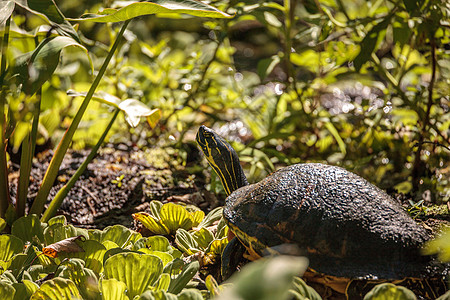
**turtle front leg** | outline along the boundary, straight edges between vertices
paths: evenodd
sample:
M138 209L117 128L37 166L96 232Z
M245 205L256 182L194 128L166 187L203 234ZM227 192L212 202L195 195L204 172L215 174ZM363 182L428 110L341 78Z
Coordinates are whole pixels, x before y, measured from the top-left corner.
M236 271L239 264L246 250L246 249L238 239L235 237L229 241L222 254L221 268L221 272L222 280L226 280Z

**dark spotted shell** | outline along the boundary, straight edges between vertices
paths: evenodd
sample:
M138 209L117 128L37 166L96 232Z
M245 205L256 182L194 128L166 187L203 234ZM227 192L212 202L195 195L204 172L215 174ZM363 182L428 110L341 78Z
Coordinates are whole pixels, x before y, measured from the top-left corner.
M264 247L273 247L285 244L296 244L297 254L307 256L310 261L310 267L319 272L335 276L354 278L358 277L391 279L420 276L427 273L429 258L420 255L420 249L424 242L430 238L426 230L415 222L399 204L384 192L364 179L339 167L312 163L293 165L279 170L258 183L242 187L234 192L227 198L223 214L240 239L247 247L260 245L256 252L263 255ZM257 242L249 245L252 240Z

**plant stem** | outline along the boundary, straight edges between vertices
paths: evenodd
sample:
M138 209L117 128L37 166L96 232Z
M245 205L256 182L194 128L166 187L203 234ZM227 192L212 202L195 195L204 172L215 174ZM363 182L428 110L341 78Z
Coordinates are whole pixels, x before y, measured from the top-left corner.
M25 206L26 206L29 182L32 164L32 160L34 156L39 120L40 110L40 106L42 93L42 89L39 89L36 95L37 99L36 105L33 114L33 118L31 130L29 134L25 138L22 144L22 152L20 166L20 174L19 181L17 189L16 210L17 217L24 216L25 212Z
M86 169L88 165L96 155L100 147L103 143L107 135L118 115L121 110L117 108L115 111L113 116L104 131L102 135L85 160L79 167L75 173L70 179L67 184L62 187L55 196L44 213L41 219L41 222L46 222L52 217L53 217L67 195L70 190L76 182Z
M2 83L0 95L0 217L4 217L7 209L10 203L10 199L8 177L8 171L6 155L6 148L7 144L6 133L6 118L5 114L6 100L6 95L5 88ZM11 15L6 21L5 25L4 34L2 41L1 50L1 57L0 74L3 79L6 68L6 62L9 38L10 21Z
M431 34L430 39L431 49L432 71L430 82L428 86L428 98L427 107L423 121L421 131L418 138L417 146L412 173L412 179L413 191L419 191L420 179L423 167L423 163L421 159L421 150L422 152L425 137L427 134L427 130L429 125L431 108L433 104L433 93L434 85L436 74L436 47L434 38Z
M50 163L37 195L30 210L30 214L35 214L40 215L42 212L48 196L55 180L60 166L69 146L72 141L72 138L91 99L103 76L109 63L115 52L124 33L126 28L132 19L126 20L117 36L115 41L103 63L88 92L72 122L60 142Z

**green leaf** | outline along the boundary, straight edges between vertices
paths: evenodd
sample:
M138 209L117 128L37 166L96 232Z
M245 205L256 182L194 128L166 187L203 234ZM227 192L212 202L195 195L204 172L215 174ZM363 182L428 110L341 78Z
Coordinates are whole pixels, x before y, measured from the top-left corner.
M32 95L51 77L59 63L60 55L62 50L67 47L76 47L81 49L87 53L87 49L70 37L58 36L48 38L42 41L35 50L24 54L16 58L12 71L12 76L19 75L15 77L18 85L23 84L22 90L28 95Z
M88 239L88 234L87 230L81 228L77 228L72 225L62 225L64 224L59 222L51 225L47 227L44 231L44 238L46 245L49 245L71 237L72 237L81 235Z
M129 299L127 295L126 296L126 291L127 287L125 283L117 280L115 279L102 279L101 282L100 288L102 295L102 300L127 300Z
M179 227L187 230L192 228L193 222L190 214L183 206L172 203L167 203L162 206L160 213L161 217L161 222L169 229L171 233L175 233Z
M8 283L2 280L1 282L0 280L0 299L5 300L13 300L14 298L15 290L12 284L8 284Z
M450 260L450 228L448 228L445 230L439 235L432 240L427 242L423 250L424 254L428 255L437 254L438 254L438 258L443 262L449 262Z
M64 215L60 215L56 216L52 218L47 222L48 226L52 226L51 225L59 223L60 224L65 225L67 221ZM44 234L45 236L45 233Z
M155 285L155 290L160 290L167 291L169 287L171 279L169 274L165 273L162 273L160 277Z
M201 292L199 290L195 289L184 289L182 292L177 295L178 296L178 300L202 300L204 299Z
M116 279L125 283L128 288L127 295L132 298L143 293L149 285L153 285L162 273L163 268L161 259L153 255L132 253L119 253L107 259L104 266L104 275L106 279Z
M159 234L166 235L170 233L170 230L163 224L158 221L160 220L155 220L155 218L147 213L143 212L139 212L132 215L133 219L134 219L142 223L145 227L151 231L156 234Z
M146 246L150 249L155 251L159 251L166 252L171 250L170 244L168 239L162 236L151 236L153 237L148 237L146 241Z
M98 274L102 272L103 266L104 256L107 251L105 246L97 241L93 240L87 240L83 241L78 241L80 247L83 248L84 252L68 253L62 253L59 255L60 259L67 258L79 258L85 261L86 268L88 268Z
M174 294L179 294L182 290L195 275L199 270L200 269L200 265L198 261L194 261L190 263L186 265L185 265L182 271L176 278L171 281L168 291Z
M32 242L38 238L39 243L43 242L44 240L43 232L39 218L35 215L30 215L26 216L20 218L13 223L11 230L11 234L19 238L24 242Z
M297 293L296 295L300 295L302 300L320 300L322 299L320 295L311 287L306 284L301 278L297 277L295 277L293 281L295 287L291 289L290 292Z
M66 19L57 6L53 0L15 0L16 3L31 12L47 19L50 24L55 28L57 32L61 35L69 36L74 39L79 43L81 43L77 33L72 26Z
M397 286L391 283L384 283L375 286L371 291L365 295L364 300L388 300L392 299L405 300L416 300L417 298L412 291L406 288L401 286Z
M4 235L0 235L0 261L8 261L12 258L14 254L17 254L22 252L24 248L24 244L22 240L14 236L6 234L2 234Z
M85 267L85 262L81 259L73 259L73 258L65 262L59 276L60 277L72 280L77 286L84 299L96 299L100 294L98 283L97 276L91 269Z
M229 281L235 284L224 289L220 295L215 299L221 300L233 298L246 299L258 299L262 300L277 299L288 299L289 293L289 289L292 285L292 281L296 275L303 274L307 267L308 263L307 259L302 257L278 256L277 257L261 259L246 265L242 268L241 272L233 274Z
M211 211L206 215L198 226L199 227L208 227L213 225L213 223L220 220L222 216L223 212L223 207L217 207Z
M192 255L195 253L199 252L200 250L196 241L191 235L190 233L185 230L181 228L177 230L175 238L175 241L180 250L184 252L188 255Z
M142 248L138 250L138 251L145 254L150 254L159 257L163 263L163 267L164 267L170 262L174 260L174 258L169 253L158 251L154 251L147 248Z
M30 300L50 299L55 300L77 299L81 300L82 297L77 288L75 284L70 280L58 277L47 281L42 284L38 291L37 291L31 296Z
M4 2L0 2L0 24L2 24L11 16L15 6L14 1L2 1Z
M262 81L272 72L276 65L278 65L280 61L280 57L277 55L275 55L269 58L259 60L257 66L257 73L261 81Z
M128 244L132 244L143 237L138 233L129 229L124 226L120 225L107 226L103 231L97 230L88 230L89 239L94 239L101 243L105 241L111 241L117 244L118 246L123 247L127 246Z
M108 8L97 14L86 14L77 19L72 19L75 21L82 21L87 20L97 22L119 22L131 19L136 17L153 14L187 14L200 17L221 18L231 18L232 16L221 11L211 6L198 1L190 0L177 1L171 0L156 0L152 2L133 2L126 6L119 9Z
M198 246L202 249L206 249L214 239L214 237L212 233L207 229L205 228L201 228L200 230L193 232L192 236L196 242Z
M374 51L378 41L384 38L385 30L390 23L392 15L391 14L381 21L381 22L377 24L369 31L361 42L361 49L359 53L354 60L354 64L355 70L359 72L363 64L369 60L371 56Z

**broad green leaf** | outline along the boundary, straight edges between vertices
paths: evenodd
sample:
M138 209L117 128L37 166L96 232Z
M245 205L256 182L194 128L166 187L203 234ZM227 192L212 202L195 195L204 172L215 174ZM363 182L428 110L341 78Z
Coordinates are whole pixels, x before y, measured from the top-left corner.
M42 284L38 291L37 291L31 296L30 300L48 299L57 300L64 300L69 299L78 300L82 300L82 297L77 288L75 284L70 280L58 277L47 281Z
M151 231L156 234L159 234L166 235L170 233L170 230L163 224L158 221L160 220L155 220L154 217L144 212L140 212L132 215L133 219L134 219L142 223L145 227Z
M44 238L46 245L49 245L71 237L75 237L81 235L88 239L88 234L87 230L81 228L77 228L72 225L62 225L64 224L59 222L48 226L44 231Z
M214 239L214 237L212 233L207 229L205 228L201 228L201 229L192 233L192 236L196 242L199 247L205 250Z
M15 236L10 235L6 234L2 234L4 235L0 235L0 261L8 261L12 258L14 254L17 254L22 252L24 248L24 244L21 239L20 239Z
M200 265L198 261L194 261L184 266L182 271L176 278L172 280L168 289L170 293L176 294L180 293L199 270L200 269Z
M306 284L301 278L297 277L295 277L293 281L294 285L294 287L289 291L293 293L298 293L295 295L299 295L303 298L300 299L309 300L320 300L322 299L320 295L311 287Z
M258 299L262 300L277 299L288 299L289 289L292 285L292 281L296 275L302 274L306 269L308 264L308 260L302 257L284 256L277 256L277 257L261 259L246 265L242 268L241 272L235 274L228 280L234 284L224 289L216 299L224 300L232 297L242 299Z
M365 295L364 300L388 300L392 299L405 300L416 300L417 298L412 291L406 288L401 286L397 286L391 283L384 283L375 286L370 292Z
M172 203L167 203L162 206L160 213L161 215L161 222L169 229L171 233L175 233L177 229L182 228L187 230L192 228L192 224L193 224L190 213L183 207L179 205Z
M108 251L109 250L115 248L119 248L119 246L115 243L111 241L107 240L109 241L103 241L102 243ZM137 250L136 248L135 250Z
M158 280L155 285L155 290L160 290L167 291L169 287L171 279L169 274L165 273L163 273Z
M27 293L30 295L34 294L39 288L39 284L38 286L35 282L28 280L23 280L23 284L24 284L27 290Z
M69 258L80 258L85 262L85 266L93 271L98 274L102 272L103 266L104 256L107 251L105 246L97 241L93 240L86 240L84 241L79 241L78 243L80 247L84 250L84 252L68 253L63 253L59 255L60 259Z
M138 251L145 254L150 254L159 257L163 263L163 267L164 267L170 262L174 260L174 258L169 253L158 251L154 251L147 248L142 248L138 250Z
M47 222L48 224L48 226L50 226L54 224L61 223L59 224L65 225L67 222L66 217L63 215L60 215L56 216L52 218ZM44 234L45 236L45 233Z
M100 14L86 14L77 19L72 20L79 21L87 20L97 22L119 22L131 19L137 17L152 14L180 14L182 13L200 17L221 18L229 18L233 17L211 6L198 1L190 0L177 1L173 0L156 0L152 2L132 2L128 5L119 9L108 8L103 10Z
M119 104L119 108L125 113L125 119L131 127L136 127L139 123L141 117L147 117L151 115L156 113L160 109L151 109L146 105L138 100L132 99L126 99Z
M195 253L199 252L200 250L197 243L190 233L185 230L181 228L177 230L175 238L175 241L180 250L184 252L188 255L192 255Z
M6 221L2 218L0 218L0 232L2 232L6 226L7 225Z
M31 297L32 293L31 294L29 290L28 292L26 285L23 283L22 283L16 282L18 283L13 283L12 285L14 288L15 289L14 300L21 300L28 299ZM36 290L38 289L37 287Z
M71 259L66 262L58 276L60 277L72 280L75 283L83 297L83 299L94 299L98 297L100 293L96 274L91 270L89 268L85 268L85 262L81 259Z
M202 300L204 299L201 292L199 290L195 289L185 289L176 296L178 296L178 300Z
M24 242L31 242L37 239L41 242L45 241L44 240L43 232L39 218L35 215L29 215L20 218L13 223L11 230L11 234L19 238Z
M15 1L2 1L4 2L0 2L0 24L3 24L11 15L14 10L15 5L14 2Z
M125 283L117 280L115 279L102 279L101 282L100 288L102 295L102 300L127 300L129 299L127 295L126 296L126 291L127 287Z
M201 222L204 218L205 217L205 213L204 212L200 210L197 210L193 212L190 212L192 221L192 227L197 227Z
M59 63L61 51L67 47L76 47L81 49L87 53L87 49L70 37L60 36L48 38L42 41L35 50L24 54L16 58L12 71L12 76L19 75L14 78L18 81L17 84L22 84L23 86L22 90L28 95L32 95L51 77Z
M125 283L128 288L127 295L132 298L143 293L149 285L153 285L162 273L163 268L161 259L153 255L132 253L119 253L107 259L104 266L104 275L107 280L113 278Z
M176 295L169 293L166 292L162 290L155 291L151 290L148 290L138 298L134 300L176 300L178 299Z
M135 241L139 240L142 236L138 233L127 228L121 225L115 225L107 227L103 231L97 230L88 230L89 239L94 239L101 243L105 241L111 241L115 243L120 247L124 247L129 244L133 244Z
M449 262L450 260L450 228L447 228L446 230L432 240L427 242L423 250L424 254L428 255L437 254L438 254L438 258L443 262Z
M15 0L15 2L21 6L34 14L38 14L48 20L48 21L56 30L59 34L72 37L74 39L78 42L81 43L77 33L72 26L66 19L57 6L53 0Z
M0 299L5 300L13 300L14 298L15 290L12 284L8 284L8 283L2 280L0 282Z
M206 215L198 226L199 227L208 227L213 225L213 223L221 219L223 212L223 207L217 207L211 211Z

